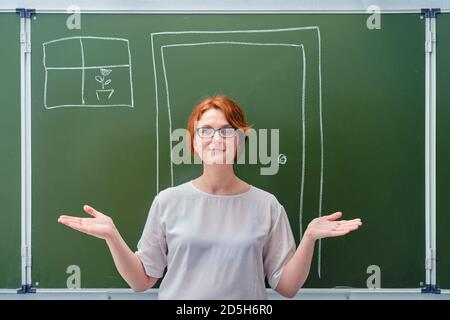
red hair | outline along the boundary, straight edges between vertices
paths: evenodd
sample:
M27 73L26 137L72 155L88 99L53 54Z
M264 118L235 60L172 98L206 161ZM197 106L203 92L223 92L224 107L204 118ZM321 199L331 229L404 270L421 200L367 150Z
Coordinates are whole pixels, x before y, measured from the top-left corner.
M190 136L190 149L192 154L194 154L194 149L195 125L197 121L199 121L204 112L212 108L214 108L222 111L230 125L237 129L241 129L244 133L252 127L247 123L244 111L242 109L239 105L227 96L213 96L204 99L195 106L188 119L187 128L189 132Z

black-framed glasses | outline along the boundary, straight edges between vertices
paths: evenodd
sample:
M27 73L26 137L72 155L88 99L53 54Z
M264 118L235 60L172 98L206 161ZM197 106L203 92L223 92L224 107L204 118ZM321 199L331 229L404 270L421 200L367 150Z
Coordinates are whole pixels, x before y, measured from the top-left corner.
M229 126L225 126L227 127L223 127L215 129L210 127L200 127L195 130L200 138L212 138L217 130L222 138L228 138L233 137L236 133L236 128Z

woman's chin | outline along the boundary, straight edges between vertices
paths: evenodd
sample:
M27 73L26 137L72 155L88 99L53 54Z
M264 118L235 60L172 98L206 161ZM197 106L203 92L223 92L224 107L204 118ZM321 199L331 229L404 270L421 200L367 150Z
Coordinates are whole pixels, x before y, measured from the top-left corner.
M204 163L208 165L220 165L229 164L233 164L233 162L231 159L227 164L227 160L226 157L222 154L221 155L211 156L209 156L204 159L203 160Z

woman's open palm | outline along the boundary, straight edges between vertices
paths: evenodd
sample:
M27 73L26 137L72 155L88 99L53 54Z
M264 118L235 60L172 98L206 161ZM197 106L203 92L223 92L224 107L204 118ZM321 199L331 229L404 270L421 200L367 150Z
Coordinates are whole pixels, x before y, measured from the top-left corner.
M75 230L106 240L111 237L114 233L115 229L115 225L110 217L102 213L87 205L86 204L83 208L85 212L92 216L91 218L83 218L63 215L58 218L58 222L59 222Z
M359 218L351 220L345 220L335 221L343 216L341 212L337 212L330 215L324 216L317 218L313 219L309 224L305 233L307 233L315 240L328 237L334 237L341 236L345 235L354 230L358 229L362 224L361 220Z

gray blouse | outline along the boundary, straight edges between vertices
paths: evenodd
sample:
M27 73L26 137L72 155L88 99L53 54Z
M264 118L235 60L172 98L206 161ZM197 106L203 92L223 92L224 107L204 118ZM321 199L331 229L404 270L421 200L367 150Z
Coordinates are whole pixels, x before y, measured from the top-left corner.
M163 190L154 199L136 252L149 276L161 278L167 265L167 271L161 283L158 298L165 299L267 299L264 280L266 276L270 287L276 288L284 266L295 252L296 246L285 209L272 194L253 186L246 192L235 195L214 195L201 191L189 181L181 185Z

